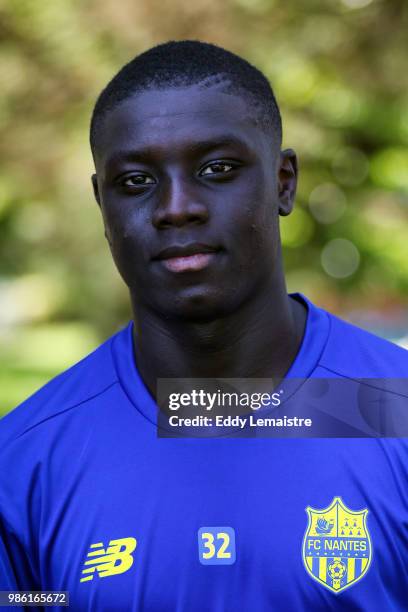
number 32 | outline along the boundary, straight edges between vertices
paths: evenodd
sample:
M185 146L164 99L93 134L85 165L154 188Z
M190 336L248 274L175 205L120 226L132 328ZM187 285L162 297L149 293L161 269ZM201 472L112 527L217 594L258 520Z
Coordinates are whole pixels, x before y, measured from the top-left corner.
M214 544L214 535L211 533L205 532L201 533L201 537L204 541L204 547L208 547L208 552L203 552L203 559L210 559L215 556L215 552L218 559L231 559L231 552L226 552L230 542L230 538L229 534L224 532L220 532L216 534L216 540L223 540L221 545L216 552Z

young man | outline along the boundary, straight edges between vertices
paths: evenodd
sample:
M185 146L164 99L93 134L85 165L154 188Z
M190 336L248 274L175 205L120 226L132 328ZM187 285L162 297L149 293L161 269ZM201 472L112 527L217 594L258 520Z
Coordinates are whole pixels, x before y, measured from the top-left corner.
M162 44L135 58L118 73L98 99L91 124L91 142L96 171L92 181L113 258L130 294L134 321L78 364L56 378L10 414L0 423L0 590L69 591L72 610L174 611L367 610L406 610L408 545L407 442L400 439L224 437L157 437L156 383L160 378L371 379L402 378L408 375L408 352L320 310L301 294L287 295L281 257L278 216L290 214L295 197L297 166L293 150L281 151L281 125L278 107L266 78L246 61L214 45L185 41Z

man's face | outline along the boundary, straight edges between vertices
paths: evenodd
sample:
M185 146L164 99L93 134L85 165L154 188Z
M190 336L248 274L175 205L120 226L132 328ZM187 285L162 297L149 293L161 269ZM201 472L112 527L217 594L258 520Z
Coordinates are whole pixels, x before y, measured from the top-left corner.
M171 317L182 317L194 320L210 320L233 311L259 291L264 290L280 272L279 214L289 214L295 186L281 186L288 176L293 183L296 174L287 167L284 171L278 145L257 126L245 101L238 96L222 93L215 87L205 89L198 86L146 91L129 98L108 114L102 128L95 157L96 175L93 179L95 193L103 214L106 234L117 268L128 286L134 303Z

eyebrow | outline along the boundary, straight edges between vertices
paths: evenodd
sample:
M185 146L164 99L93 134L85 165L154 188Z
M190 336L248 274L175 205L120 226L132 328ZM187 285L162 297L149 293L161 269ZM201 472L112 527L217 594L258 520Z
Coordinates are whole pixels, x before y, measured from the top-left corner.
M216 137L189 143L185 149L195 154L203 154L215 149L231 146L235 146L248 153L252 152L250 146L243 140L231 134L216 136ZM160 147L146 147L139 149L123 149L115 151L106 161L106 167L113 163L128 162L133 162L137 161L144 162L156 159L160 152Z

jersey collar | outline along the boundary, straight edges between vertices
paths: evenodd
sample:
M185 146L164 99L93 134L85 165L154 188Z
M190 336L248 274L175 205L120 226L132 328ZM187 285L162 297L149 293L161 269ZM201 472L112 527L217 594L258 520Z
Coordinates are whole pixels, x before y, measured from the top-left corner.
M126 327L114 337L112 343L113 358L121 386L131 402L141 414L155 425L157 422L157 405L144 383L138 371L133 349L133 320ZM301 293L288 294L293 298L303 303L307 309L307 319L304 333L301 344L296 357L284 378L297 378L302 379L311 377L318 364L328 339L329 333L329 318L327 312L317 307Z

